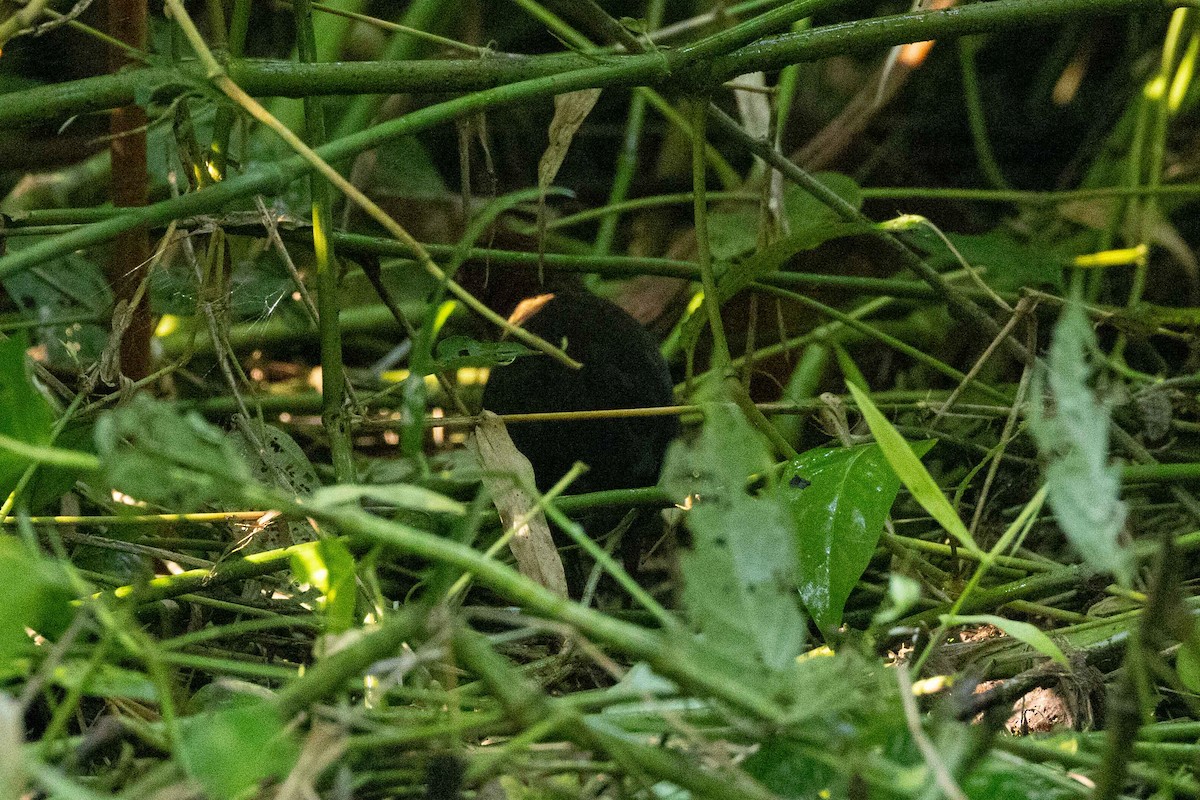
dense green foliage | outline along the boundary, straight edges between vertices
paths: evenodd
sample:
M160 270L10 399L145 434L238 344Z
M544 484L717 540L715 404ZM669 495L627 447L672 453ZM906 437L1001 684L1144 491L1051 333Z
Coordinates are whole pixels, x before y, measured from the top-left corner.
M869 0L451 0L109 3L108 13L33 0L0 12L0 330L0 797L316 797L963 798L1200 796L1200 629L1195 622L1200 478L1200 280L1196 130L1200 11L1184 0L998 0L923 4ZM508 319L519 299L554 292L547 316Z

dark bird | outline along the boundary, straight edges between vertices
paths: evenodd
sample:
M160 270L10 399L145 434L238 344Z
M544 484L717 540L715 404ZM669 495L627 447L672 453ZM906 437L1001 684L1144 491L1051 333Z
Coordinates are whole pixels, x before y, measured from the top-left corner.
M492 371L483 395L483 407L498 414L575 411L663 406L673 404L671 376L652 336L622 308L579 287L568 287L535 299L543 301L521 321L520 307L514 317L523 327L565 350L584 366L575 370L545 355L527 355ZM579 460L591 469L571 487L572 493L638 487L656 484L666 448L680 428L675 415L579 421L522 423L507 426L516 446L531 461L539 490L548 489Z

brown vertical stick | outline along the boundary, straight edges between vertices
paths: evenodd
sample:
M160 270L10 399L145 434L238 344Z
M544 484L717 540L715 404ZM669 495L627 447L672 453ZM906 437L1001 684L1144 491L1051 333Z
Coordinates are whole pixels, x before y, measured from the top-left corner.
M113 205L120 207L146 206L148 196L146 127L147 121L145 110L135 104L113 110L110 123L112 172L111 193ZM146 279L150 252L148 230L137 228L122 234L114 240L107 275L119 312L122 301L127 305L133 303L139 286ZM120 371L135 382L150 374L150 339L152 328L148 302L144 296L133 310L126 330L113 332L122 336L120 351ZM140 50L145 50L147 37L147 0L110 0L108 7L108 28L114 37ZM109 57L109 71L116 72L128 63L127 55L113 48Z

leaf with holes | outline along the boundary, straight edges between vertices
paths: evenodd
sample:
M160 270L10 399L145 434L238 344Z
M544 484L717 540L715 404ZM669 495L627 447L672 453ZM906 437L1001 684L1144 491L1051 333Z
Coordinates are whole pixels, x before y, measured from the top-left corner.
M741 663L752 657L769 670L783 670L803 649L805 626L794 588L794 546L783 492L768 479L768 486L754 493L747 488L749 482L770 474L772 465L766 441L731 403L706 405L704 422L699 437L692 442L675 441L667 454L662 485L678 503L692 502L685 521L693 534L693 548L680 559L684 580L683 603L699 636L723 654Z
M181 414L168 404L139 394L128 403L101 416L96 425L95 440L107 477L113 487L129 495L176 511L187 512L212 504L240 497L243 490L258 483L231 438L195 413Z
M1120 468L1109 463L1109 433L1110 415L1108 405L1097 399L1089 386L1092 369L1088 356L1096 347L1094 333L1079 303L1070 302L1056 326L1045 368L1035 372L1032 384L1029 419L1035 442L1049 463L1046 469L1048 499L1060 528L1088 565L1114 575L1124 587L1131 584L1133 566L1131 553L1120 541L1127 511L1120 499ZM1047 401L1053 396L1053 414L1047 413Z

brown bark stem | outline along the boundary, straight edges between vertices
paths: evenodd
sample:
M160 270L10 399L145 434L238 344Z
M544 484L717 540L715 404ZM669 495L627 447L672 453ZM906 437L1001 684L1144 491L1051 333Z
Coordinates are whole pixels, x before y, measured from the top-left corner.
M120 207L145 206L148 200L146 113L140 106L130 105L113 110L110 121L111 143L111 197L114 205ZM150 254L149 232L144 228L137 228L123 233L114 240L107 275L117 308L136 302L139 285L147 279ZM113 331L121 337L120 371L134 382L146 377L151 370L150 345L152 326L148 301L144 291L129 317L129 323L124 331ZM144 52L147 39L147 0L110 0L108 8L109 33L119 40ZM109 70L115 73L130 62L125 53L112 49L109 58Z

